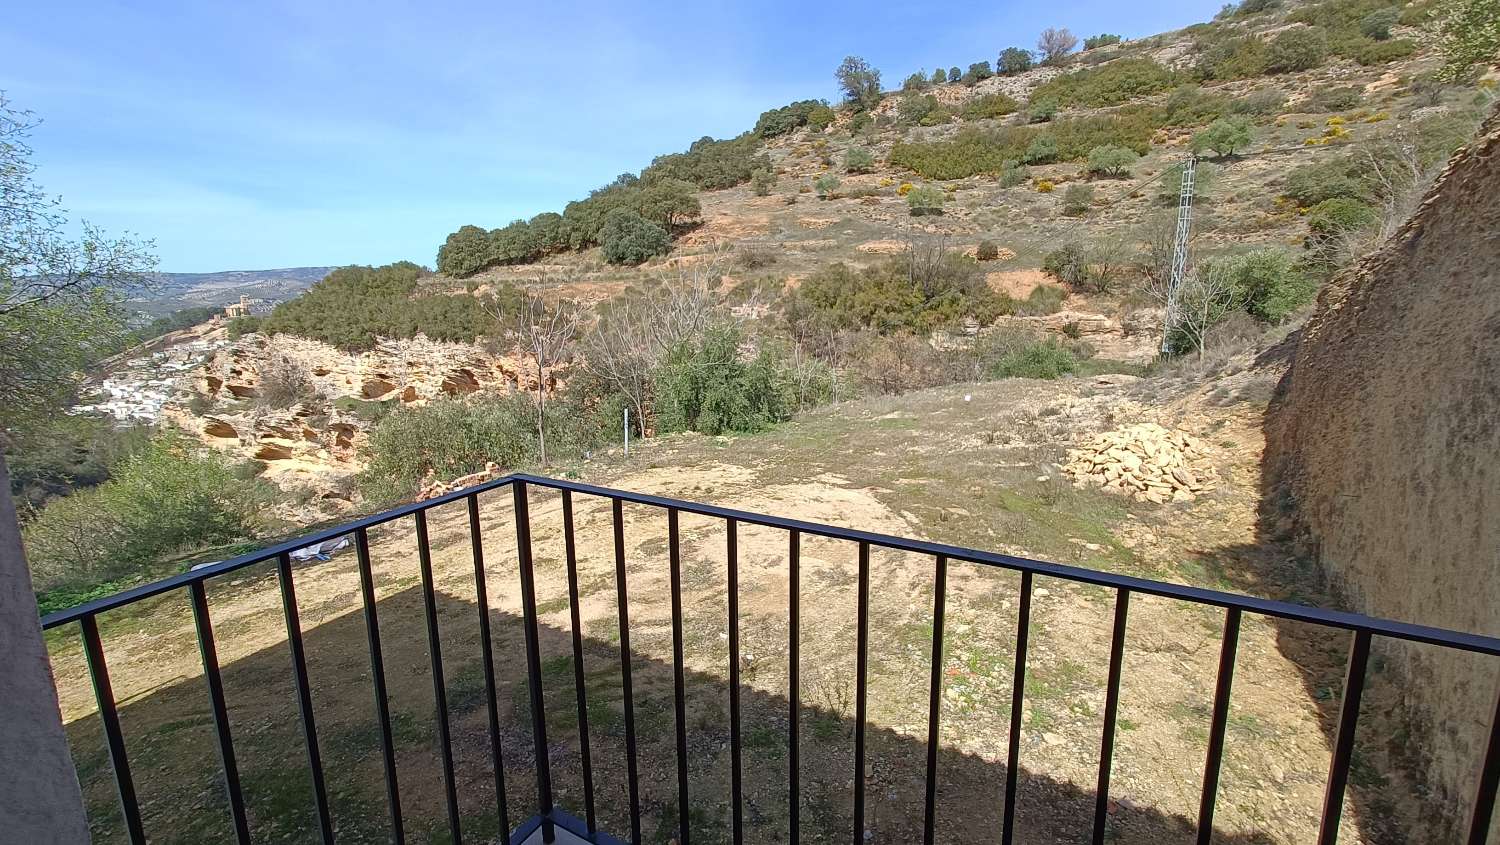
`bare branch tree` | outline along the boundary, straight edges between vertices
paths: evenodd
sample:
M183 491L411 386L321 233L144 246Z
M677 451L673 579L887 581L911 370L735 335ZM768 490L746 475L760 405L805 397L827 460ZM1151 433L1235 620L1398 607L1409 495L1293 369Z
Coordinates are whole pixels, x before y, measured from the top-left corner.
M584 339L583 354L584 365L606 383L626 397L635 415L643 437L647 434L652 405L652 381L655 370L670 350L684 341L701 336L712 325L725 319L716 290L728 252L721 244L709 252L707 261L677 262L675 273L664 276L645 291L628 292L602 307L600 317Z
M506 314L493 299L486 307L501 326L506 336L512 340L535 368L537 380L534 401L540 461L544 467L548 464L546 441L545 406L550 374L555 367L568 361L583 324L582 308L575 300L562 299L549 303L539 291L547 287L547 280L540 276L536 281L536 289L527 295L524 305L515 313Z
M1042 54L1044 63L1052 64L1058 62L1069 54L1078 44L1078 38L1067 29L1048 28L1041 33L1037 43L1038 51Z

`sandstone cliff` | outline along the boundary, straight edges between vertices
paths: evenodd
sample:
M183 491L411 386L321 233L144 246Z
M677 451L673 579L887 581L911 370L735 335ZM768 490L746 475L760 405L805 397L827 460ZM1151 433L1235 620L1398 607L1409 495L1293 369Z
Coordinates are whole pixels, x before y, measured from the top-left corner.
M1492 115L1477 140L1454 159L1411 220L1377 253L1324 291L1267 415L1267 502L1291 511L1332 584L1353 608L1370 614L1492 635L1500 634L1500 412L1500 119ZM1453 809L1451 823L1465 824L1495 703L1500 669L1492 659L1384 644L1388 665L1399 671L1429 776L1442 802Z

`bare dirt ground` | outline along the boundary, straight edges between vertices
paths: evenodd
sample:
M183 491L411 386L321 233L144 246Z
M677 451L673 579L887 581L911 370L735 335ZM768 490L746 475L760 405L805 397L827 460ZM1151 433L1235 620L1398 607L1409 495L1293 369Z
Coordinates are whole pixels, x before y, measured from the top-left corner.
M1187 391L1162 378L973 384L832 407L760 436L660 438L578 468L589 482L1170 580L1313 602L1320 598L1307 567L1257 536L1259 419L1271 373L1250 371L1209 391ZM1222 843L1301 843L1315 838L1346 640L1245 618L1215 828ZM1223 612L1139 596L1131 600L1110 800L1111 842L1187 842L1193 839ZM152 841L220 841L231 831L187 597L170 595L104 619L105 645ZM1022 728L1018 842L1084 842L1090 829L1114 596L1100 588L1037 578ZM958 843L993 836L1002 812L1016 625L1017 574L954 563L948 577L937 838ZM239 765L257 841L306 842L317 832L274 571L264 566L209 586ZM867 813L871 842L920 840L934 561L878 550L872 552ZM341 842L385 841L388 819L354 555L296 570L323 759ZM844 841L852 824L856 550L850 544L805 537L801 555L802 842ZM787 536L782 532L741 525L738 535L747 841L787 842ZM726 841L730 831L726 529L721 521L684 515L681 522L691 810L694 841ZM418 563L410 519L371 533L405 827L414 841L448 842ZM627 504L623 523L644 839L664 843L674 834L676 798L666 515ZM466 840L498 835L468 518L460 505L430 515L437 614ZM628 834L618 607L609 503L578 496L575 511L588 715L600 827ZM1210 444L1221 487L1193 503L1157 507L1074 487L1057 470L1074 439L1143 418L1186 430ZM511 825L534 812L533 758L510 493L482 498L483 544ZM560 805L584 812L559 494L531 491L549 758ZM55 631L52 642L59 688L99 842L122 839L110 771L75 635ZM1369 713L1341 842L1408 842L1382 746L1392 735Z

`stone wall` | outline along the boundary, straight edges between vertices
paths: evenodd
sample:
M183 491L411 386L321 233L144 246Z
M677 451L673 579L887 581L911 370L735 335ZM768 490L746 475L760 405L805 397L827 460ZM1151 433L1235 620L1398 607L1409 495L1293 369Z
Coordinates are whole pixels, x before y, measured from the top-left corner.
M1453 160L1412 219L1381 250L1323 292L1266 418L1268 501L1290 509L1334 587L1355 610L1378 616L1500 636L1500 115L1491 115L1478 140ZM1466 824L1480 759L1496 705L1498 661L1423 647L1385 647L1386 665L1397 669L1429 781L1455 824Z

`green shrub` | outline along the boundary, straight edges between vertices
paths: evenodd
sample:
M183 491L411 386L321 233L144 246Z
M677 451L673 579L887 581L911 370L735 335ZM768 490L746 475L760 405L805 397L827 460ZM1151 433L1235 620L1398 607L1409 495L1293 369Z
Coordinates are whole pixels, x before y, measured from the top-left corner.
M1021 104L1013 98L1003 93L989 93L973 99L964 104L961 114L967 120L977 120L1003 117L1019 110Z
M817 132L822 132L836 120L836 112L826 104L821 103L809 112L807 120L807 126Z
M756 135L762 138L771 138L786 134L808 124L811 117L818 109L827 109L827 103L821 100L802 100L779 108L766 111L760 115L752 131Z
M838 177L831 173L826 173L819 176L814 182L814 188L819 198L825 200L833 198L841 183Z
M1376 211L1369 205L1361 200L1349 197L1333 197L1319 202L1310 209L1307 215L1307 225L1315 237L1329 237L1362 229L1375 223L1379 219Z
M1266 72L1269 61L1269 49L1267 43L1254 35L1225 36L1215 36L1198 40L1195 45L1198 56L1194 71L1199 77L1209 80L1231 80L1253 78Z
M740 346L743 338L737 328L721 326L710 330L699 340L682 342L670 350L653 380L658 401L658 426L660 431L694 431L714 435L730 432L756 432L789 418L791 410L790 388L781 365L769 347L763 347L753 360L741 361Z
M985 281L976 261L954 253L933 257L925 254L920 261L907 254L857 270L841 263L830 265L809 276L785 301L784 314L794 337L802 337L842 330L870 329L883 333L902 331L925 333L971 318L981 323L992 322L1001 312L1002 302Z
M760 150L759 139L751 132L733 139L717 140L706 136L693 143L685 152L659 156L641 172L640 181L647 184L664 179L677 179L689 182L704 190L717 190L736 186L747 181L755 168L770 169L770 161Z
M925 71L919 70L910 75L903 81L902 88L903 91L919 91L925 89L929 83Z
M407 261L380 267L354 266L337 269L299 296L280 304L262 323L261 330L267 334L286 333L319 340L345 350L362 351L373 348L377 338L409 338L421 333L434 340L471 341L491 327L491 322L472 295L423 294L418 283L431 274L423 268Z
M1298 166L1288 173L1283 195L1294 200L1301 206L1310 207L1329 199L1340 197L1360 199L1369 196L1369 188L1356 174L1356 169L1349 160L1336 159L1331 161L1311 163Z
M1500 53L1500 8L1491 0L1454 0L1441 26L1442 46L1445 62L1438 75L1445 81L1455 82L1469 75L1475 65L1483 66L1493 63L1495 56Z
M600 234L603 257L611 264L637 265L654 256L664 254L670 250L671 240L666 230L659 225L645 219L635 211L623 208L612 211L606 219Z
M1032 98L1028 103L1026 119L1031 123L1044 123L1052 120L1060 108L1058 102L1054 97Z
M149 447L152 431L142 426L118 427L112 418L92 415L60 414L42 424L11 433L5 454L10 476L11 492L17 503L18 510L24 518L31 508L39 508L49 499L82 489L95 486L109 479L111 470L125 458Z
M1303 274L1290 255L1281 249L1265 248L1230 257L1210 259L1216 266L1207 271L1223 272L1233 288L1236 301L1241 302L1246 312L1262 322L1279 324L1311 300L1316 292L1316 282Z
M1319 66L1327 60L1329 53L1329 45L1326 33L1320 27L1301 27L1281 32L1268 44L1266 70L1273 73L1286 73L1308 70Z
M961 79L971 85L993 76L993 72L988 61L981 61L970 65L968 70Z
M1242 117L1218 118L1202 131L1195 133L1192 139L1192 150L1197 154L1211 149L1219 157L1229 156L1249 145L1253 137L1253 127L1248 118Z
M1133 57L1119 59L1097 67L1056 76L1032 91L1032 100L1052 100L1063 106L1100 107L1118 105L1167 90L1175 83L1176 78L1171 70L1150 59Z
M1029 333L1013 333L991 332L979 345L977 352L983 362L984 374L991 379L1011 378L1054 379L1077 372L1081 363L1078 356L1061 341L1055 338L1039 339Z
M1183 164L1179 162L1168 166L1157 183L1157 202L1162 205L1176 206L1180 202ZM1211 199L1218 177L1218 168L1210 163L1200 161L1195 165L1193 187L1193 199L1195 204L1206 203Z
M1363 101L1362 89L1353 86L1316 87L1302 103L1301 110L1312 113L1334 112L1357 108Z
M264 318L252 316L231 318L227 327L227 335L230 340L237 340L246 334L261 332Z
M992 261L998 259L999 255L999 247L995 242L986 239L981 241L977 246L975 256L977 261Z
M1228 103L1227 99L1221 95L1205 91L1196 85L1183 85L1174 89L1165 102L1161 121L1165 127L1184 127L1205 125L1222 116L1227 111Z
M911 214L915 216L941 214L943 205L947 198L943 191L935 187L927 185L921 185L908 192L906 198Z
M1031 69L1033 65L1033 58L1030 51L1017 47L1006 47L1001 53L996 65L998 72L1002 75L1013 75L1025 72Z
M777 180L773 172L765 169L757 169L752 173L751 182L752 190L756 196L768 196L776 184Z
M1104 145L1091 149L1088 158L1088 173L1113 178L1128 177L1131 169L1140 157L1135 151L1125 147L1114 145Z
M1022 155L1021 161L1028 165L1045 164L1055 161L1058 157L1058 145L1055 139L1049 135L1040 135L1034 138Z
M1372 41L1359 46L1354 52L1352 58L1362 65L1369 66L1384 64L1411 56L1416 52L1417 47L1416 43L1408 39L1395 39L1383 41Z
M1090 50L1105 46L1108 46L1120 43L1122 39L1121 36L1112 34L1101 34L1094 36L1085 38L1083 44L1084 50Z
M1012 188L1023 184L1029 180L1029 174L1026 168L1014 161L1004 161L997 181L1002 188Z
M1031 290L1025 299L1013 302L1011 310L1015 316L1043 316L1061 311L1068 295L1067 291L1060 287L1048 284L1040 284Z
M1280 114L1286 102L1286 96L1283 91L1273 88L1263 88L1229 101L1227 108L1230 113L1238 115L1270 116Z
M852 147L846 151L844 164L846 172L853 174L867 173L873 170L875 164L873 155L866 149L859 147Z
M935 85L947 83L947 72L941 68L937 68L933 73L930 79L930 83Z
M1401 11L1393 6L1372 11L1360 20L1359 29L1366 37L1379 41L1383 41L1391 38L1391 30L1398 22L1401 16Z
M1090 185L1075 183L1067 186L1063 193L1063 200L1062 213L1067 216L1082 216L1087 213L1092 204L1094 197L1094 190Z
M1074 290L1092 293L1106 293L1114 287L1125 267L1122 241L1105 236L1095 238L1085 245L1077 242L1069 242L1044 255L1042 270Z
M952 116L950 111L937 100L935 96L929 95L907 94L898 102L897 111L898 124L909 126L913 125L932 126L949 122Z
M148 575L167 557L197 547L240 539L250 534L260 497L255 484L238 480L220 455L200 453L183 438L164 437L127 456L110 469L110 479L93 488L51 501L24 529L23 538L38 590L87 585Z

